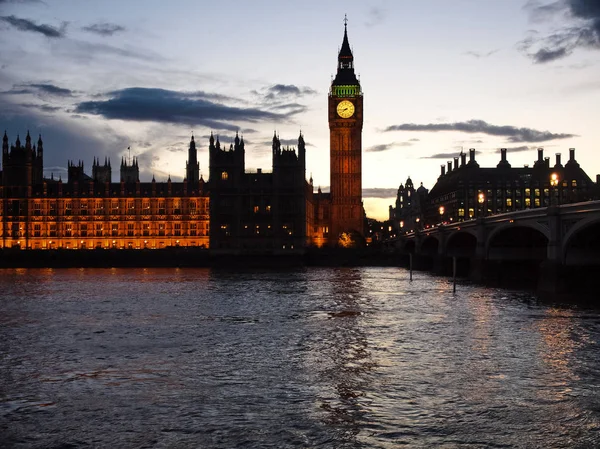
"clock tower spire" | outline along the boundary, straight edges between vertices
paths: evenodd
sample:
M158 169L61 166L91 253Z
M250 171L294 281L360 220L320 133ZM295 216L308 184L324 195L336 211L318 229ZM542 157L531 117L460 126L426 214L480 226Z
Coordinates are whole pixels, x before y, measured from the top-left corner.
M328 114L330 133L330 167L331 213L330 245L336 245L341 235L345 233L355 237L364 238L364 220L365 216L362 201L362 137L363 115L363 96L360 84L354 71L354 57L349 43L347 29L347 18L345 18L343 42L338 55L337 73L331 85L328 98Z

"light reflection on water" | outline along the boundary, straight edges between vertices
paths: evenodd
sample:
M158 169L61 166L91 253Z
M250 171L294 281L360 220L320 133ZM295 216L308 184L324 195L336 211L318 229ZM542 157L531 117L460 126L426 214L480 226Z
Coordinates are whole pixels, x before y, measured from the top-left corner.
M592 447L600 445L600 316L597 310L541 305L530 294L462 285L454 296L449 281L420 274L410 283L406 270L391 268L327 268L292 271L247 271L164 269L3 270L0 278L0 446L17 447L333 447L398 447Z

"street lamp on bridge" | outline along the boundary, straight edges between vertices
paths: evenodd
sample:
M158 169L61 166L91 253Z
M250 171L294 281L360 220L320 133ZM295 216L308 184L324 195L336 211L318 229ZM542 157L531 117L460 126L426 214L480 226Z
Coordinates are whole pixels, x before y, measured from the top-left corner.
M559 176L557 173L553 173L550 175L551 197L551 205L560 204L560 198L556 199L556 196L557 188L559 184Z
M478 197L479 208L480 208L482 216L486 216L486 209L488 209L484 206L485 200L485 195L483 192L479 192Z
M439 205L440 222L443 223L443 217L445 210L444 206L442 204L440 207Z

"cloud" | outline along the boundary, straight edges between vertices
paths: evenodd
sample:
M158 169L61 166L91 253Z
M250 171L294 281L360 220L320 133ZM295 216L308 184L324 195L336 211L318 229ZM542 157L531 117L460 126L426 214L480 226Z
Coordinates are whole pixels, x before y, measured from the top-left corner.
M53 106L45 104L44 104L23 103L25 104L20 104L19 106L26 108L34 108L39 110L43 112L56 112L62 110L62 108L58 106Z
M65 37L66 23L63 23L60 29L51 26L46 24L41 24L39 25L32 21L27 19L19 18L13 15L8 16L0 16L0 20L5 22L17 29L21 31L33 32L41 34L49 38L61 38Z
M463 54L475 57L477 59L486 58L494 54L500 50L496 49L484 53L473 51L467 51L463 53Z
M397 188L362 188L362 194L363 198L391 198L397 196Z
M386 17L386 9L379 7L371 7L367 14L367 18L364 24L368 27L373 27L382 23L383 23Z
M213 129L223 129L237 132L239 126L227 122L232 121L255 122L267 121L272 122L278 122L289 117L293 114L279 114L256 108L244 108L234 107L209 101L214 95L201 92L188 93L156 88L131 87L107 93L110 98L106 100L80 102L76 107L74 112L98 115L111 119L160 122L192 125L201 124Z
M380 152L387 151L395 147L408 147L413 145L413 142L418 141L419 139L411 140L404 142L394 142L386 144L380 144L369 147L364 151L368 152Z
M110 23L104 22L99 22L101 23L96 23L82 28L82 30L103 36L111 36L119 32L125 31L125 27L118 25Z
M22 84L13 86L12 90L1 92L3 94L19 95L20 94L33 94L40 93L63 97L69 97L73 96L73 91L69 90L71 89L62 88L52 84L37 84L34 83L30 84Z
M419 159L442 159L447 160L455 158L453 157L458 157L460 153L456 152L449 152L445 153L438 153L428 156L423 156Z
M292 96L301 97L305 95L316 95L317 91L308 87L299 87L292 84L275 84L267 88L267 92L266 98L278 96Z
M515 143L520 142L540 142L557 139L562 139L575 137L575 134L561 133L552 133L548 131L540 131L529 128L523 128L507 125L498 126L489 124L482 120L471 120L464 122L429 124L413 124L413 123L389 126L383 131L426 131L430 132L447 131L455 131L467 133L481 133L494 136L503 136L508 138L508 141Z
M30 84L29 86L36 88L45 93L58 96L72 96L74 92L69 89L59 87L55 85L49 84Z
M121 57L127 60L133 59L140 60L145 62L149 61L158 62L165 61L164 57L150 50L131 47L123 48L96 42L90 42L72 39L63 39L60 47L53 48L53 52L57 55L63 57L77 60L79 63L92 60L98 55L104 55Z
M507 153L523 152L528 151L529 151L536 148L534 147L524 146L521 146L517 147L507 148ZM494 153L501 154L501 149L499 148L494 151Z
M525 7L529 12L531 20L535 22L544 22L549 21L560 15L560 26L547 35L541 36L536 31L517 44L518 48L536 63L546 63L567 57L577 48L584 48L600 50L600 2L596 0L558 0L548 4L541 4L537 1L529 1Z
M252 90L251 93L260 97L262 97L263 101L287 101L292 97L298 98L309 95L315 95L319 93L315 90L305 86L301 87L291 84L275 84L268 87L257 90Z

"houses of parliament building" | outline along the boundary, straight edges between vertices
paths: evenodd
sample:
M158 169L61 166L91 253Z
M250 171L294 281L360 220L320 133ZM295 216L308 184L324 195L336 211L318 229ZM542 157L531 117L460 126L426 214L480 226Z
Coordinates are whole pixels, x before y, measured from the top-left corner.
M306 181L306 150L303 135L299 135L297 149L282 146L276 134L272 142L272 172L247 172L245 168L245 147L243 137L236 136L234 143L227 147L211 134L209 141L209 179L205 182L200 173L195 139L191 137L184 180L180 182L155 182L140 182L138 160L121 159L118 182L113 182L111 161L94 158L91 175L84 172L84 162L68 162L66 181L43 177L44 146L41 135L35 143L28 131L23 144L18 136L12 145L5 131L2 142L2 170L0 174L1 217L0 244L1 248L40 249L157 249L171 247L205 247L217 253L300 252L308 246L336 246L343 234L359 241L364 235L365 216L361 194L361 169L363 109L361 86L354 72L354 61L345 26L343 41L338 56L337 74L331 85L328 97L330 137L330 193L313 192L312 180Z

